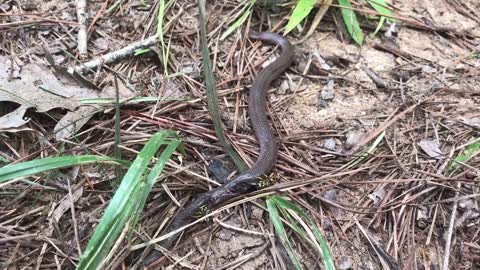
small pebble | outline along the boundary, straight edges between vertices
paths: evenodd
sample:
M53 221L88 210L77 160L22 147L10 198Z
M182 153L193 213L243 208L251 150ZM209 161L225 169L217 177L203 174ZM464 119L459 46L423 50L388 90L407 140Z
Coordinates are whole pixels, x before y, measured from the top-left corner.
M324 88L321 92L321 98L324 100L332 100L334 97L334 90L329 88Z
M223 240L229 240L231 239L233 235L232 231L231 231L227 229L222 229L218 234L218 238L219 238Z
M320 101L320 107L325 107L328 105L328 101L331 101L334 97L335 92L333 86L334 88L334 82L333 80L329 80L327 84L327 85L324 86L320 93L320 98L319 103Z
M338 268L338 269L343 270L353 269L353 261L350 257L342 256L339 261Z
M345 143L345 147L347 148L351 148L359 143L363 137L364 137L365 133L360 131L350 131L349 133L348 131L347 138Z
M422 70L424 73L428 73L431 74L437 72L437 69L433 67L428 65L424 65L422 68Z
M288 81L289 80L283 80L278 89L277 93L281 95L287 94L286 93L287 91L290 87Z
M262 220L263 216L264 210L258 207L254 206L252 210L252 215L255 219L259 220Z
M336 140L333 138L329 138L324 141L323 147L328 150L335 151L336 149Z
M308 62L304 59L302 59L298 64L297 68L300 73L305 74L306 74L307 64Z

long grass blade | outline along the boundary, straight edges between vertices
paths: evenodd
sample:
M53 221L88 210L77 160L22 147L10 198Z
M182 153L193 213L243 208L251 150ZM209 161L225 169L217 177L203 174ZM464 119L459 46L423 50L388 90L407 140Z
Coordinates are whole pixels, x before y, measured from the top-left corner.
M84 155L82 156L63 156L34 160L21 163L14 164L10 164L0 168L0 183L10 180L31 175L38 173L56 169L74 166L83 165L100 162L107 163L112 163L124 165L128 166L128 162L117 160L115 158L92 155Z
M291 16L290 17L285 30L285 33L289 33L292 30L299 24L309 15L317 1L315 0L299 0L294 9Z
M146 178L146 183L143 190L140 193L138 206L135 210L134 218L132 219L132 223L136 224L141 213L141 211L152 188L158 178L163 170L163 169L173 153L179 146L181 142L177 134L173 134L174 138L167 146L162 152L161 156L158 159L156 163Z
M349 0L338 0L339 4L344 7L347 7L345 8L341 8L342 16L346 26L348 32L349 32L353 39L357 44L362 45L364 37L357 18L355 13L351 8L352 6Z
M367 2L378 12L382 15L385 15L385 16L381 16L377 26L373 34L371 35L375 36L378 32L382 27L386 19L386 16L389 17L392 16L392 11L389 9L385 0L368 0ZM387 19L392 22L396 20L393 19Z
M122 159L121 158L121 153L120 149L121 137L120 116L120 101L118 84L118 80L117 76L114 76L115 96L115 124L114 145L114 157L118 160ZM122 171L120 166L116 165L114 170L115 176L116 182L115 180L115 185L119 184L122 177Z
M210 53L208 48L208 44L206 31L205 0L199 0L198 4L200 21L200 38L203 68L207 91L208 107L209 112L212 119L217 138L218 138L222 146L240 171L244 171L247 167L241 158L236 152L226 138L223 131L223 124L221 120L218 104L217 94L215 86L215 80L212 71L212 65L210 59Z
M165 151L150 173L151 177L158 176L161 172L166 162L170 157L178 143L178 138L173 131L164 131L154 134L146 144L133 162L108 206L103 216L87 246L84 253L81 258L77 269L99 269L103 263L106 256L110 251L126 224L130 220L138 220L138 210L143 208L146 195L150 191L154 181L147 176L148 181L145 180L145 175L147 168L155 154L161 146L167 143L167 151ZM167 137L175 136L175 139L167 142Z
M169 46L165 45L164 37L163 26L164 17L166 9L166 5L165 0L160 0L159 5L159 9L157 19L157 27L156 31L160 41L162 50L162 61L164 72L165 75L168 76L168 57L169 53L168 52Z
M288 225L304 240L317 249L321 256L322 257L325 269L330 270L334 270L335 268L334 262L328 245L315 222L313 220L305 211L290 201L286 198L274 195L267 198L267 207L273 224L283 244L285 244L282 239L282 234L286 234L278 210L282 213L283 217L288 221ZM289 249L288 242L284 245L292 260L294 260L288 251ZM303 227L301 228L298 224L299 224Z
M449 171L451 171L456 168L461 164L467 161L472 157L479 153L480 149L480 140L470 144L462 154L453 159L453 161L449 167Z
M275 231L280 240L280 241L285 248L293 264L297 270L303 269L303 268L299 260L298 256L295 252L289 239L288 238L287 234L280 217L276 204L274 200L266 199L267 208L269 213L270 219L275 229Z
M252 0L246 10L230 27L224 32L220 38L220 40L222 40L226 38L228 36L236 29L243 24L251 13L252 11L253 6L256 2L256 0Z

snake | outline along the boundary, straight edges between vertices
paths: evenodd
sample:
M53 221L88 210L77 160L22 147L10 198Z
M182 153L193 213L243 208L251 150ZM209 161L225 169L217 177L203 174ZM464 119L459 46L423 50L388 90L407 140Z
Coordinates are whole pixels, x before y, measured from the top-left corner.
M258 72L252 83L249 93L248 106L248 112L253 130L259 144L260 149L257 160L251 168L242 172L232 180L221 186L204 193L199 196L190 204L186 207L180 209L166 230L165 234L178 229L194 221L199 212L203 209L213 209L220 204L228 200L246 193L257 187L259 181L265 177L271 170L275 164L277 158L278 152L277 142L269 123L267 115L267 93L272 81L279 77L292 63L294 58L294 49L288 39L278 34L270 32L263 32L249 31L249 37L254 40L258 40L280 47L280 55L274 61ZM178 234L158 243L165 248L170 248L178 235ZM154 260L151 256L144 261L144 264L148 264Z

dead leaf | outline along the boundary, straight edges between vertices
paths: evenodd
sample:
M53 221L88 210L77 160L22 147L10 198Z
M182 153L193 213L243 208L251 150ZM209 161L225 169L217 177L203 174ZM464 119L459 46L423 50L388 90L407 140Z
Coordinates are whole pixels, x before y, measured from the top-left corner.
M55 136L58 140L72 136L93 114L95 108L91 106L79 108L80 104L78 100L81 98L96 98L100 96L96 92L87 88L75 85L70 82L63 81L57 78L46 66L35 64L28 64L23 67L19 73L15 73L16 77L12 77L8 58L0 57L0 102L4 101L8 101L20 104L21 106L15 110L1 117L0 118L0 129L13 128L17 128L28 122L24 117L26 110L33 107L37 112L44 113L56 108L63 108L71 111L67 114L66 119L61 119L55 128L55 131L64 130ZM71 124L69 129L61 129L68 123L75 123L73 128Z
M26 106L20 106L20 107L13 111L1 117L0 118L0 128L5 128L3 129L10 128L16 128L21 126L27 123L30 119L24 117L24 115L28 107Z
M71 197L69 194L65 195L57 205L51 216L49 220L49 224L47 234L49 236L53 233L54 229L54 225L59 223L60 219L67 211L71 209L71 205L73 205L82 197L83 193L83 187L80 187L74 191Z
M428 139L422 139L421 141L416 144L427 154L427 155L431 157L439 160L443 158L443 154L439 147L439 143L436 141Z
M54 131L56 140L59 140L71 137L85 124L88 122L88 121L99 109L95 107L87 106L82 106L72 112L68 112L57 124L54 128Z
M384 198L386 194L386 191L382 188L383 189L378 189L376 190L372 193L368 195L368 199L369 197L372 201L373 200L375 206L377 206Z
M462 117L460 118L463 123L470 126L480 128L480 117Z
M122 80L118 79L118 86L119 96L122 98L131 98L135 96L135 93L132 91L126 86L125 85ZM108 75L105 81L110 81L112 85L105 87L105 88L102 92L101 96L115 97L116 95L116 90L114 86L114 78L112 75Z

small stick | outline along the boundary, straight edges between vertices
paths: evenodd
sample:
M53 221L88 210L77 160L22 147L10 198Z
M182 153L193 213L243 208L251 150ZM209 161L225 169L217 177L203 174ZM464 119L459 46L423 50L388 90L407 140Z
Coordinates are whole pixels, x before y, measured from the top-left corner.
M448 270L450 253L452 238L457 211L458 204L458 200L456 200L453 205L449 222L449 226L445 236L445 251L443 263L442 270ZM460 190L461 184L462 183L457 183L457 189ZM459 195L459 191L456 191L455 196L456 197L460 196Z
M81 73L95 69L100 65L104 65L112 63L124 58L134 53L137 49L141 49L149 47L155 44L158 40L158 35L154 35L146 39L136 42L116 51L108 53L102 56L85 63L74 66L68 68L68 72L72 73L75 72Z
M87 56L87 24L88 14L86 10L87 10L87 4L86 0L77 0L77 19L79 24L78 39L78 44L77 48L81 59Z

